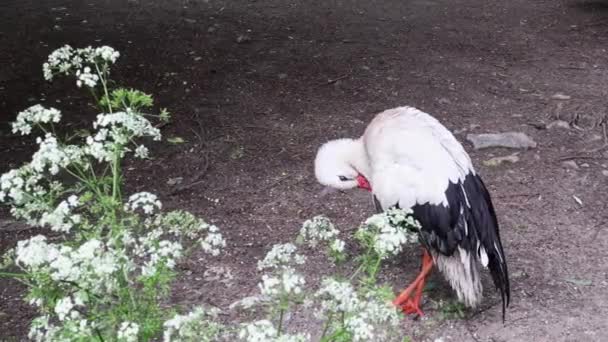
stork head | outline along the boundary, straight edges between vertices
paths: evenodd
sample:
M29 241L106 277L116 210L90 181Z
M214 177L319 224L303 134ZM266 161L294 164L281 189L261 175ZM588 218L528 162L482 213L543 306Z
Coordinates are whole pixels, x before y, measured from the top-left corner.
M328 142L322 145L318 150L315 161L315 174L317 179L321 184L334 189L345 190L356 188L362 188L371 191L370 185L363 173L367 171L367 158L361 141L350 139L336 139Z

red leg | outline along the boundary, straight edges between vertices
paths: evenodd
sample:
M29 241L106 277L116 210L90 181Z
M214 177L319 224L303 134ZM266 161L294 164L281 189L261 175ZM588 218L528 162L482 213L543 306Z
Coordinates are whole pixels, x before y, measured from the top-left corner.
M417 277L393 302L393 304L401 307L406 314L411 314L416 313L422 316L423 314L419 307L420 301L425 284L426 278L432 269L433 261L431 256L425 248L422 259L422 268L420 273Z

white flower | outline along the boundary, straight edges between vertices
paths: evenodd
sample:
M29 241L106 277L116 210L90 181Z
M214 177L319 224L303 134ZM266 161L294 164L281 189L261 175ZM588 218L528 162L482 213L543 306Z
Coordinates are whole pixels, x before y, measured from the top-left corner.
M383 259L396 255L400 252L405 244L418 242L418 230L420 226L411 216L407 216L408 213L400 209L392 209L385 212L371 216L365 222L359 229L358 234L371 235L373 240L373 247L375 252Z
M281 283L280 279L264 274L262 277L262 282L258 285L260 288L262 295L270 297L274 297L274 296L278 295L279 291L278 285Z
M336 253L341 253L344 251L345 247L345 242L339 239L335 239L330 246L330 250Z
M355 311L359 305L359 301L356 292L350 283L338 281L330 278L327 278L323 280L321 288L316 292L316 296L322 298L322 308L326 311L338 311L348 313Z
M181 259L183 248L179 242L174 242L167 240L159 240L163 232L161 229L155 229L144 236L137 239L138 243L134 247L134 254L142 258L148 259L144 263L141 268L142 275L147 276L152 276L157 272L157 268L161 263L169 268L173 268L180 257Z
M301 264L305 263L305 258L300 255L295 253L296 251L296 246L290 243L285 244L278 244L274 245L272 249L268 252L264 259L258 262L258 270L263 270L269 268L276 268L288 266L290 263Z
M59 332L59 327L54 326L49 323L49 316L45 315L36 318L32 321L28 335L28 338L37 342L50 341L55 340L55 335Z
M260 320L244 325L239 332L238 337L248 342L266 342L271 341L275 338L277 334L277 330L270 321L266 320Z
M293 269L285 268L279 276L271 276L264 274L262 277L262 281L258 284L263 299L269 300L276 299L279 297L287 297L301 294L303 286L305 285L305 281L304 277L296 273Z
M134 137L143 137L148 136L153 137L154 140L160 140L161 136L159 129L154 127L146 118L139 114L130 110L121 112L117 112L110 114L99 114L96 121L94 123L94 128L104 127L110 129L110 134L115 142L123 143ZM128 135L124 132L127 131Z
M18 242L16 250L16 263L28 267L35 268L49 261L49 257L56 252L55 248L46 243L46 237L42 235L38 235L26 240L22 240Z
M354 316L347 319L345 323L347 330L352 333L353 341L369 341L373 340L374 336L374 327L366 321L363 317L358 316Z
M117 336L118 339L125 342L138 342L139 326L137 323L130 322L126 322L122 322L118 331Z
M99 76L98 75L91 72L91 68L87 66L81 70L77 70L76 73L77 81L76 83L78 87L81 87L83 84L91 88L94 88L99 80Z
M63 201L56 207L54 211L43 213L39 223L42 226L49 225L52 230L62 232L69 232L74 225L80 223L80 215L76 214L71 214L71 210L75 208L78 204L78 197L72 194L68 199Z
M302 227L300 231L300 236L312 247L316 247L317 244L322 241L329 241L333 239L337 236L339 232L334 226L328 218L323 216L315 216L312 220L308 220L304 222Z
M297 295L302 292L302 288L305 284L305 279L294 271L290 269L286 269L281 276L283 291L288 294L292 294Z
M144 159L148 158L149 152L148 148L146 146L142 145L141 145L137 147L134 152L135 156L139 158Z
M49 81L53 79L53 71L56 70L61 73L68 74L71 68L73 63L72 58L74 53L74 49L70 45L66 45L52 52L48 57L48 61L43 64L43 70L44 78ZM74 61L78 63L78 60ZM77 65L78 67L81 65Z
M151 193L147 192L141 192L133 194L129 197L128 202L125 206L125 210L130 211L134 211L140 208L147 214L153 214L156 209L161 210L162 206L161 202L157 198L157 196Z
M68 75L76 70L76 75L78 79L77 84L80 87L83 83L88 86L94 86L98 80L98 76L92 73L90 66L97 64L109 65L115 63L119 56L119 52L108 46L104 46L96 48L89 47L74 49L70 45L66 45L50 53L47 62L43 64L43 70L44 78L49 81L52 80L55 72Z
M59 145L57 139L52 134L48 133L45 136L44 140L39 137L37 141L40 147L38 151L33 156L30 165L34 171L41 173L47 170L53 175L57 174L61 168L64 168L79 158L79 152L72 148L67 151Z
M239 339L248 342L303 342L310 341L310 334L298 334L294 335L283 333L279 335L277 330L269 320L259 320L251 323L243 324L238 335Z
M210 254L217 257L220 253L222 248L226 247L226 242L220 233L216 233L217 227L212 225L208 227L210 227L208 235L203 239L200 240L201 246L205 252Z
M30 107L18 114L16 121L12 123L12 132L15 133L19 132L22 135L27 135L31 133L32 129L32 125L38 124L55 123L59 122L61 118L61 114L60 111L54 108L45 108L39 104Z
M108 62L115 63L118 57L120 56L119 52L108 46L103 46L95 49L95 56L99 57Z
M210 342L215 341L221 329L221 325L213 321L217 316L217 310L206 310L200 307L198 307L186 315L176 315L171 319L164 323L163 342L192 341Z
M55 306L55 312L57 315L60 321L63 321L71 313L74 306L74 303L72 302L72 298L69 296L58 300Z

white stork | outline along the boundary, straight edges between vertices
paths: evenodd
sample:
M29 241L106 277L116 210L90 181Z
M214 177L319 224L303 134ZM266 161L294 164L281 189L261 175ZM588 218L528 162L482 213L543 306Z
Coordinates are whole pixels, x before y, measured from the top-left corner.
M475 172L470 159L463 147L441 123L428 114L411 107L400 107L384 111L376 116L359 139L340 139L327 142L319 148L315 161L315 174L320 183L329 187L344 190L358 187L372 192L377 211L393 207L412 208L414 218L421 223L420 240L423 247L422 269L417 278L394 300L394 304L401 307L406 313L423 314L419 306L426 278L434 265L443 273L460 300L467 306L474 307L482 300L482 286L479 271L479 264L489 269L495 285L501 294L503 319L510 300L510 287L506 260L500 238L497 220L490 196L480 176Z

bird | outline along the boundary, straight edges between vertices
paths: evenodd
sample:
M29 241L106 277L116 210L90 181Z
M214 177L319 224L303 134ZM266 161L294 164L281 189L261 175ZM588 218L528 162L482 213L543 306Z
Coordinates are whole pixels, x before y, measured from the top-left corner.
M480 276L481 267L488 269L494 284L502 298L502 322L510 302L510 286L507 262L500 236L497 217L490 194L481 177L475 170L470 157L462 145L448 129L432 116L414 107L402 106L380 112L371 121L360 138L355 139L345 138L328 141L319 147L314 162L316 180L328 189L345 191L358 188L371 192L375 209L380 212L393 208L410 209L412 217L420 223L418 238L422 247L421 270L416 279L393 300L393 304L399 307L407 314L423 315L420 304L425 283L434 266L441 272L457 295L458 300L468 307L476 308L483 298L483 288Z

